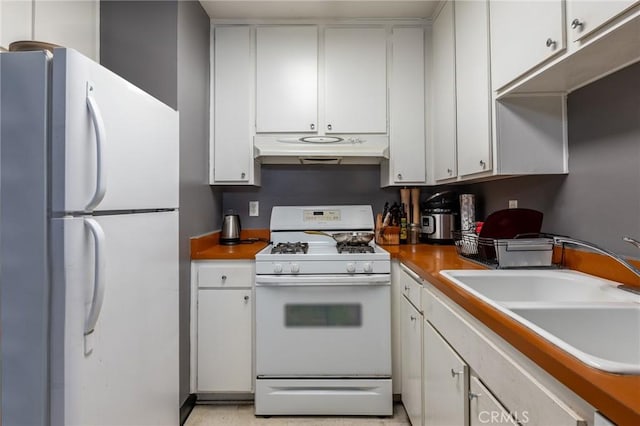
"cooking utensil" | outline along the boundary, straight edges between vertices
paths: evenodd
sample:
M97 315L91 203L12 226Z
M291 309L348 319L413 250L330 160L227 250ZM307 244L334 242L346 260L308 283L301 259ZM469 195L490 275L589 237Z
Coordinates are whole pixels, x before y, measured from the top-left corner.
M333 238L337 243L360 244L367 244L374 238L375 234L372 232L349 232L337 233L331 234L326 232L320 231L305 231L306 234L319 235L327 236Z

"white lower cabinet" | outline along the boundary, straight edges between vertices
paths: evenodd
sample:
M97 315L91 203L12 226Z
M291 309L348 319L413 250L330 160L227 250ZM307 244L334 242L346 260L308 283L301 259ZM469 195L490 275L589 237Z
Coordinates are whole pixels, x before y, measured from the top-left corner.
M469 425L492 424L512 424L568 426L584 426L588 423L583 419L594 416L593 408L492 332L463 309L426 282L423 288L422 304L425 319L432 328L425 329L425 402L425 412L427 420L441 412L451 415L455 412L455 398L449 396L449 390L438 378L434 370L441 374L448 373L450 377L465 369L449 368L445 362L448 358L467 365L470 378L469 382L468 401L458 400L458 414L466 412ZM458 417L455 422L449 423L441 416L437 422L427 421L427 425L461 424ZM429 389L436 389L437 394L432 404L429 399ZM437 332L438 339L426 332ZM428 411L435 410L435 414Z
M252 261L200 261L192 263L191 367L191 393L217 392L222 393L249 393L253 391L253 275L254 267Z
M403 313L402 317L403 321L402 356L402 401L412 425L421 425L423 417L422 399L422 315L406 298L403 301Z
M457 425L466 426L466 418L468 394L467 388L468 374L468 367L465 363L439 334L428 321L424 321L424 331L423 335L424 355L424 425L429 426Z

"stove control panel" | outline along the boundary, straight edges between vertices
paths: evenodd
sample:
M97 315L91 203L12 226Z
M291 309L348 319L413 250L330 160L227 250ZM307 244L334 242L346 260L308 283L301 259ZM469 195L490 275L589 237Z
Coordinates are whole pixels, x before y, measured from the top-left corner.
M284 261L279 262L256 262L256 273L261 274L291 275L324 274L377 274L390 272L389 261L360 261L338 262L329 264L321 262L305 261L292 262Z

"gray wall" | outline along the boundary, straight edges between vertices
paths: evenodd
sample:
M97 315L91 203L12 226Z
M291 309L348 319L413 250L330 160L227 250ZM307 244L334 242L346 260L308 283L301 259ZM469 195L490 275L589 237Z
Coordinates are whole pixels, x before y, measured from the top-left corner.
M275 205L372 204L375 212L382 211L385 201L399 201L399 189L380 189L380 166L328 166L264 165L261 171L262 186L258 188L242 187L225 188L223 195L224 210L233 209L240 215L243 229L260 228L269 228L271 208ZM260 215L256 217L248 217L249 201L260 201Z
M159 1L136 1L100 0L100 63L173 108L177 110L177 14L178 2L173 0Z
M568 98L569 174L564 176L523 177L468 186L470 190L479 194L484 199L486 213L508 207L508 199L518 199L520 207L534 208L545 212L543 227L545 231L563 234L592 242L618 253L640 259L640 250L620 240L625 234L640 239L640 63L636 63L616 73L571 93Z
M179 236L180 276L179 286L180 354L180 403L184 402L189 393L190 350L189 344L190 280L190 262L189 237L209 232L219 226L221 213L221 193L208 186L209 70L209 19L198 1L102 1L101 3L101 52L102 64L171 106L178 109L180 116L180 223Z
M220 221L222 208L221 193L212 189L208 184L209 98L209 41L210 21L198 1L179 1L178 6L178 107L180 114L180 298L180 396L183 403L189 393L190 351L190 254L189 237L212 231Z

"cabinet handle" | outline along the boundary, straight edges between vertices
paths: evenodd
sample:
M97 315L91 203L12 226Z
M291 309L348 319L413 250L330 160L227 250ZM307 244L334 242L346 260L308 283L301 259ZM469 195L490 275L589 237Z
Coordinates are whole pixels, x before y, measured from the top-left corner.
M315 129L315 124L313 123L310 124L310 129L313 130Z
M580 32L583 28L583 25L584 23L580 21L580 20L576 18L571 23L571 28L574 29L580 29Z
M553 40L550 38L549 37L546 41L546 46L548 47L552 47L554 49L556 48L557 42Z
M221 278L222 281L226 281L227 277L226 275L222 275Z
M249 296L247 295L246 294L243 298L245 303L249 301Z
M447 171L448 174L451 175L453 171L451 170L453 169L448 168Z
M410 318L411 321L415 321L417 318L415 316L411 315Z
M463 371L455 371L452 367L451 372L451 374L454 378L459 375L462 375L463 373Z
M328 124L327 127L328 130L332 130L332 125L330 124Z
M402 175L400 172L397 176L398 181L399 180L402 180Z
M486 162L484 160L480 160L479 162L480 166L484 169L486 166Z
M244 179L246 175L246 173L244 172L241 173L241 178Z
M469 391L468 396L469 400L473 400L474 398L478 398L482 395L478 393L474 393Z
M404 290L407 291L409 290L409 287L408 286L404 286Z

